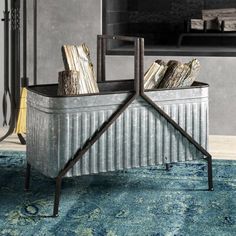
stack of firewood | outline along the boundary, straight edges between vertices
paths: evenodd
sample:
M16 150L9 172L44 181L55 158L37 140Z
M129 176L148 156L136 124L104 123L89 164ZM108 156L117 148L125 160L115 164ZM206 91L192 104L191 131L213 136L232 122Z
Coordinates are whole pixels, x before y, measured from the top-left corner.
M70 96L82 94L94 93L98 93L99 91L96 79L93 68L93 65L90 58L90 53L88 47L84 44L79 46L73 45L62 45L62 55L64 63L65 71L59 72L58 83L59 81L58 90L58 96Z
M144 79L144 85L145 89L169 88L178 88L191 86L196 79L199 74L200 70L200 62L196 59L194 59L188 63L182 64L181 62L172 60L167 63L163 62L165 61L159 60L155 61L150 67L145 74Z
M228 32L231 31L236 31L236 8L230 8L226 9L212 9L202 10L202 19L191 19L191 29L198 30L216 30Z
M62 46L62 55L64 63L65 69L64 71L59 72L58 83L58 96L72 96L82 94L99 93L99 88L95 76L92 63L91 62L90 55L88 47L84 44L79 46L71 45L66 45ZM144 88L147 90L161 88L178 88L191 86L198 75L200 69L200 65L199 60L195 59L187 63L183 64L180 62L172 60L167 63L162 60L158 60L153 63L147 71L144 76Z

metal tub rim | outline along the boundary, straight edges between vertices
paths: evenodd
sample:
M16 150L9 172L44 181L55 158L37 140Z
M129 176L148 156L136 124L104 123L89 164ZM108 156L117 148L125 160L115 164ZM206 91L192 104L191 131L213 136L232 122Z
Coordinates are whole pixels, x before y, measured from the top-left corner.
M145 90L145 92L152 92L171 91L186 90L198 88L208 88L209 86L209 84L198 81L195 81L192 86L179 88L166 88ZM51 87L59 85L57 84L43 84L39 85L32 85L27 87L28 90L32 92L36 93L45 97L52 98L65 98L65 96L51 95L47 94L37 90L37 88L46 87ZM98 92L100 93L87 94L83 94L71 96L67 96L71 98L78 97L87 97L105 95L111 94L130 93L135 91L131 89L127 89L125 90L109 91L103 92L105 91ZM133 86L134 84L134 80L112 80L110 81L98 82L99 85L106 84L111 84L115 83L128 84Z
M122 104L132 93L130 90L126 91L122 91L110 92L110 89L126 88L126 84L129 88L133 86L133 81L131 80L123 83L123 81L101 82L102 86L107 90L98 94L86 94L75 96L57 96L57 84L48 84L36 86L30 86L28 95L29 99L27 101L28 106L33 106L40 110L45 112L49 112L53 110L57 110L58 112L63 110L68 111L68 109L85 109L95 108L100 106L109 107ZM198 82L194 84L199 86L192 86L187 88L169 89L162 89L150 90L146 91L147 95L160 105L164 102L169 103L173 102L178 103L182 103L182 101L188 99L194 102L197 99L208 99L208 85L203 83ZM141 98L137 98L132 104L131 106L135 106L138 104L142 104L145 106L146 102Z

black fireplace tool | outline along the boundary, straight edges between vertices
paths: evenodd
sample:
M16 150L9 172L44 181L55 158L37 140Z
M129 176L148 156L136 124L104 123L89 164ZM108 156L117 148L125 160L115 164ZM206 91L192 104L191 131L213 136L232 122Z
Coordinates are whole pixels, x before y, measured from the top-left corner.
M3 117L4 121L3 124L7 126L8 101L9 96L10 108L11 106L10 113L9 126L8 130L4 136L0 138L0 142L4 140L14 132L16 124L18 113L17 108L19 107L21 83L20 82L20 0L11 0L11 11L9 13L8 4L8 0L5 0L4 20L4 84L3 107ZM10 45L11 58L10 65L11 73L11 77L9 82L9 47ZM26 142L24 138L21 134L17 134L21 144L25 144ZM9 21L11 20L11 29L9 26ZM11 39L9 36L9 27L11 34ZM26 3L24 0L24 7L26 7ZM11 18L10 20L9 16L11 12ZM24 19L26 15L26 11L24 17Z
M9 21L10 21L9 17L8 0L5 0L5 5L4 18L1 20L4 21L4 91L2 103L3 119L3 126L7 126L8 124L7 120L8 108L8 99L7 99L9 96L9 100L10 104L12 103L12 99L10 90L9 85ZM11 122L11 121L9 121L9 125ZM10 119L11 120L11 116Z

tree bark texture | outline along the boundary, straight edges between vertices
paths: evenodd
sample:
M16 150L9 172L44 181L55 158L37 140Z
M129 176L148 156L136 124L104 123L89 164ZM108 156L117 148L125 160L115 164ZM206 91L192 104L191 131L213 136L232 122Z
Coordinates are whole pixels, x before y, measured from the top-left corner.
M58 88L58 95L61 96L70 96L79 95L80 93L80 72L78 71L71 70L69 71L65 71L59 72L58 83L59 81Z

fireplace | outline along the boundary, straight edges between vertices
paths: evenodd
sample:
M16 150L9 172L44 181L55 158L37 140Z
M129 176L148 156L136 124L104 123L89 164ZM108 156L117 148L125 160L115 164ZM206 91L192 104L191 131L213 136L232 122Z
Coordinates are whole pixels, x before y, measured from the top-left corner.
M187 33L189 19L193 19L200 18L202 9L236 8L236 0L144 0L103 0L103 33L114 35L140 36L145 38L145 55L169 55L214 56L236 56L236 32L219 33L210 31L205 34L202 32L195 32L192 35ZM108 54L131 54L133 50L131 45L127 43L108 42Z

